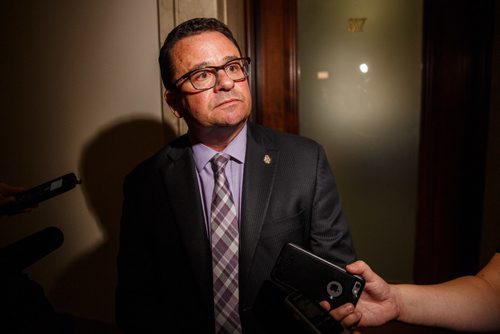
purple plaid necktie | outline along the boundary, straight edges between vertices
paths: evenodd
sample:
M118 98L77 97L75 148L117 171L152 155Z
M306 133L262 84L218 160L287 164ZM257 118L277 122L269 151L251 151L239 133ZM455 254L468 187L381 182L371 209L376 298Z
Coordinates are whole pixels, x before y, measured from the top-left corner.
M215 325L216 333L241 333L241 326L238 307L239 299L238 276L238 260L239 244L238 221L236 209L224 170L229 159L229 155L216 154L211 161L215 179L211 208L212 254L214 299L215 321Z

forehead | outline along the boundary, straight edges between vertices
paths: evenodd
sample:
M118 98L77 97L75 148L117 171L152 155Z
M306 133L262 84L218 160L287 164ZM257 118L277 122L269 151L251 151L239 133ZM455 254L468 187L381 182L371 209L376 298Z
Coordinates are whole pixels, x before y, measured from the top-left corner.
M232 58L236 58L241 56L236 46L224 34L217 32L204 32L199 34L186 37L178 41L173 47L171 53L176 75L182 74L193 69L200 67L212 65L220 65Z

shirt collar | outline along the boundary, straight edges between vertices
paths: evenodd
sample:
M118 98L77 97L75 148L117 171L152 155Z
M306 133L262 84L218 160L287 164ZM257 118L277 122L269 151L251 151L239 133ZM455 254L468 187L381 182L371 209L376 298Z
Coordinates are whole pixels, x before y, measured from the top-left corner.
M221 153L225 153L231 156L233 160L240 164L244 163L246 150L247 134L247 125L246 122L242 130L238 134L231 142ZM205 168L206 165L212 158L218 152L201 143L197 143L193 145L192 144L193 156L196 166L198 173Z

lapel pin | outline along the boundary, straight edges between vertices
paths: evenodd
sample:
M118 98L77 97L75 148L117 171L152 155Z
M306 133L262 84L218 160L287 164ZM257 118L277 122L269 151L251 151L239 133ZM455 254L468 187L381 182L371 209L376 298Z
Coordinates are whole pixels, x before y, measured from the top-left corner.
M267 154L265 154L263 160L265 164L270 164L272 161L271 157Z

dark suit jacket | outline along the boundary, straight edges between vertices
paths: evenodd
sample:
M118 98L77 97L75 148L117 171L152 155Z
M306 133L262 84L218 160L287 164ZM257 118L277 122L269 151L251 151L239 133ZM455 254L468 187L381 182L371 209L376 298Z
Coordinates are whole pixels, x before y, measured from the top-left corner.
M124 332L146 333L150 332L179 333L212 333L214 325L211 258L211 247L207 235L195 167L188 138L182 136L140 165L126 178L124 186L124 201L118 260L117 321ZM355 255L349 230L343 215L338 191L323 149L314 141L301 137L279 132L249 123L242 193L240 228L240 310L244 333L257 331L251 310L262 282L267 279L281 249L288 242L293 242L340 265L355 261ZM270 164L263 161L267 154L271 159Z

